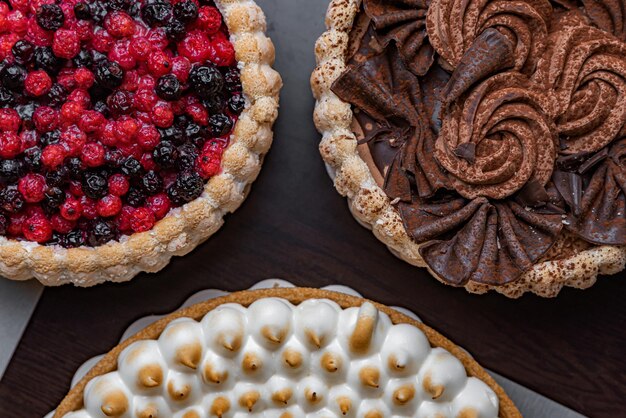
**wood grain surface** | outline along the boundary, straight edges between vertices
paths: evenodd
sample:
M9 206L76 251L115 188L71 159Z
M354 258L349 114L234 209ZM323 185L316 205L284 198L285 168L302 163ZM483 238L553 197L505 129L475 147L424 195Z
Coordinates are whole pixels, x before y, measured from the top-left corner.
M404 306L416 312L427 323L469 351L485 366L590 417L624 417L626 388L626 274L600 278L595 286L585 291L566 289L556 299L546 300L530 295L513 301L496 294L477 296L440 284L423 271L396 259L370 232L359 226L349 214L345 200L334 191L317 151L318 137L311 120L313 104L307 81L314 66L313 43L322 30L326 1L258 0L270 18L270 31L278 52L277 66L285 81L274 146L247 201L209 241L184 258L176 259L159 274L141 274L127 284L107 284L88 289L66 287L46 289L0 386L0 418L42 417L59 403L67 391L75 369L88 358L106 352L117 343L123 331L132 321L151 313L166 313L176 308L190 295L205 288L244 289L264 278L279 277L304 286L317 287L341 282L382 303Z

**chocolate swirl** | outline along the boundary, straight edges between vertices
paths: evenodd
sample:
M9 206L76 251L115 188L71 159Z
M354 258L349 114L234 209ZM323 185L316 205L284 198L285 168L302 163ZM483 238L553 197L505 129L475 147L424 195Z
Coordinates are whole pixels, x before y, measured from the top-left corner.
M449 102L453 101L475 82L501 70L513 69L526 74L532 73L541 55L545 49L551 17L553 9L548 0L433 0L427 16L427 30L431 44L449 68L454 70L451 82L446 93L451 96Z
M417 75L424 75L431 66L434 60L434 50L428 41L426 27L426 17L428 5L426 0L364 0L363 5L366 13L371 19L376 30L376 35L380 44L387 48L390 42L394 41L407 68Z
M561 154L593 153L600 150L615 140L623 129L626 121L626 44L600 30L584 24L570 17L566 17L555 24L560 29L551 35L551 43L533 76L533 80L554 92L559 106L555 115L557 128L561 138Z
M586 13L597 27L614 35L623 41L626 41L626 3L622 0L582 0L584 7Z
M515 72L507 72L491 77L479 85L460 103L455 103L443 121L443 125L435 146L435 158L449 172L455 190L465 198L472 199L482 196L494 199L503 199L522 189L529 181L544 187L551 177L556 156L557 138L553 123L548 115L553 112L555 106L550 96L545 94L525 77Z

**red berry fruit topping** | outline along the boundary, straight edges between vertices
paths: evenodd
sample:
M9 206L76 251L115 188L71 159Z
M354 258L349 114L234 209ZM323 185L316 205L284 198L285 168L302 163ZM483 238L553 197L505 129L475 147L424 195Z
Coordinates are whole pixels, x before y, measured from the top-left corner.
M145 0L138 2L122 0L11 0L0 2L0 157L3 166L0 181L0 233L12 238L68 248L103 245L124 235L148 231L174 207L178 207L199 197L207 180L220 172L222 155L239 114L245 105L234 50L220 12L210 0L169 0Z

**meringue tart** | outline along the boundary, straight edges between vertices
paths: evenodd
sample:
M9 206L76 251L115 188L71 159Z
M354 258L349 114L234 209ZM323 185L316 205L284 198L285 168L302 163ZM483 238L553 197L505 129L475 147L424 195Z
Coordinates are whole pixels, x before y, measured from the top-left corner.
M479 294L493 290L514 298L528 292L554 298L564 285L584 289L594 284L598 274L615 274L624 268L626 256L626 49L623 8L615 2L584 2L535 0L397 0L333 0L326 15L327 31L318 39L315 50L318 63L310 82L317 102L313 119L323 136L319 149L339 192L348 198L352 213L399 257L414 265L427 268L441 282Z
M513 403L489 375L463 350L427 326L385 306L356 297L324 290L292 288L245 291L201 303L174 313L150 326L113 349L70 391L55 412L54 418L123 417L317 417L322 418L355 417L380 418L396 416L426 417L522 417Z
M156 272L165 266L173 256L186 254L220 228L226 214L235 210L243 201L272 142L272 124L276 118L281 78L271 67L275 56L272 41L265 36L266 22L263 12L252 0L182 1L158 0L81 1L65 0L54 2L0 2L0 216L0 275L20 281L34 277L49 286L71 283L85 287L105 281L127 281L141 271Z

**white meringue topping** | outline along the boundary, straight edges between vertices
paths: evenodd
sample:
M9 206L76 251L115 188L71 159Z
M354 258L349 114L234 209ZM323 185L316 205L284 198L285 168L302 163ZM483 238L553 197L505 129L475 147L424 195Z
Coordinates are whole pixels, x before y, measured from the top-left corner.
M422 330L407 324L393 325L389 317L367 302L359 308L342 309L331 300L307 300L296 307L283 299L269 298L256 301L248 308L233 304L223 305L207 314L199 323L187 317L170 322L157 341L145 340L132 343L119 355L117 371L93 378L84 390L84 409L67 414L66 418L124 417L133 418L201 418L218 417L251 418L337 418L341 417L368 418L416 417L422 418L461 417L496 418L499 410L498 398L491 388L479 379L468 376L461 362L444 349L431 347Z

